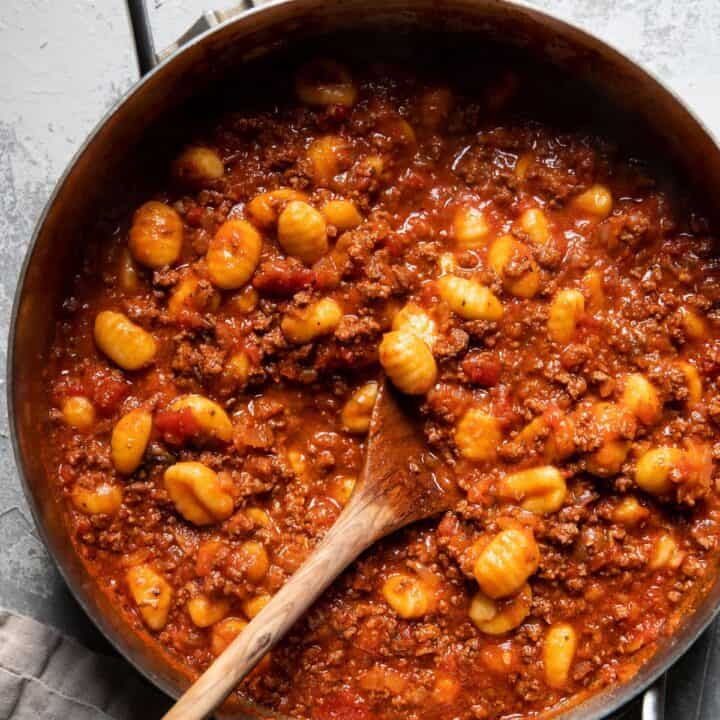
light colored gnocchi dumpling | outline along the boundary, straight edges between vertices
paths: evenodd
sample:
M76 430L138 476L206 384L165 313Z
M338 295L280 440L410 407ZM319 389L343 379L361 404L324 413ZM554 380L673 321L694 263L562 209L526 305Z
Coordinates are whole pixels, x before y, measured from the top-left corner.
M540 270L530 249L523 243L506 234L494 241L488 252L488 264L495 272L502 282L506 291L515 296L525 298L531 298L540 290Z
M155 357L157 350L157 343L151 334L138 325L129 320L123 313L111 311L102 311L95 317L94 330L94 339L99 349L119 366L126 370L137 370L149 364Z
M623 391L620 402L632 412L644 425L652 425L659 421L662 411L662 405L657 390L643 374L639 373L629 374L625 379Z
M83 431L91 430L95 424L96 414L93 403L87 398L83 396L70 396L65 399L62 405L62 413L65 423L71 427Z
M503 634L518 627L529 614L532 604L532 592L529 584L525 583L515 595L504 601L494 600L480 591L473 597L469 611L469 616L473 623L481 632L491 635L498 635Z
M213 285L221 289L227 290L240 288L250 280L259 262L262 245L262 240L257 230L248 221L237 219L232 219L224 222L217 231L209 244L206 256L208 275Z
M148 564L143 564L131 568L127 571L126 580L132 597L144 622L151 630L160 631L165 627L168 617L173 593L170 584Z
M323 215L307 203L300 201L290 201L278 218L278 241L283 250L290 256L297 258L307 265L311 265L321 258L328 251L327 227Z
M141 206L135 213L129 235L128 245L133 258L139 263L153 269L157 269L175 263L180 257L183 239L183 224L178 212L168 205L154 200Z
M227 443L231 441L233 436L233 426L225 410L217 403L199 394L185 394L174 399L168 407L169 411L174 412L189 411L199 429L197 440L209 442L218 441Z
M577 650L577 635L573 627L567 623L560 623L552 625L545 637L543 645L543 661L546 681L549 686L558 689L565 687L567 683L571 666Z
M77 482L74 486L71 495L72 502L75 508L86 515L115 515L119 510L122 503L122 491L118 486L104 482L91 489Z
M340 305L333 298L324 298L301 309L284 315L281 321L281 329L286 339L295 344L304 344L310 342L319 337L331 334L338 327L343 314Z
M437 338L437 324L427 312L422 307L415 303L409 302L398 311L393 318L392 325L392 329L396 331L405 331L416 335L425 342L428 347L432 348Z
M342 427L352 433L363 434L368 431L373 410L378 392L378 384L374 380L361 386L353 393L344 406L341 415Z
M230 604L228 600L224 598L212 598L204 594L200 594L190 599L187 603L187 609L192 621L197 627L204 628L209 627L222 620L228 615L230 608Z
M128 475L133 473L140 465L149 441L152 428L152 416L150 412L141 408L137 408L124 415L114 426L111 437L111 458L116 470L121 473Z
M456 245L462 249L479 249L485 247L490 231L489 225L482 210L478 208L470 206L458 208L454 216L453 223L453 229Z
M498 448L502 439L502 433L498 419L481 408L470 408L463 416L459 422L455 431L455 443L461 455L467 459L479 462L490 462L496 458Z
M393 574L383 583L382 594L386 601L400 617L407 619L419 618L432 611L432 591L419 577L406 574Z
M190 461L176 463L168 468L164 474L165 487L178 512L187 520L198 526L210 525L226 519L232 514L234 507L233 497L223 490L217 475L212 469L199 462Z
M349 69L345 66L331 59L318 59L307 63L300 68L296 76L295 83L296 92L300 100L307 105L318 106L334 105L351 106L355 104L358 92Z
M250 220L263 229L270 229L275 225L281 212L288 203L294 201L308 202L308 198L305 193L291 188L278 188L278 189L259 194L253 198L247 206L246 211Z
M584 298L581 292L575 289L563 289L556 294L550 306L547 327L549 337L556 342L565 344L571 341L575 334L578 322L584 313L585 305Z
M327 222L335 227L338 231L343 232L354 228L361 224L363 219L360 213L354 203L348 200L330 200L322 208L322 212Z
M489 288L475 281L451 275L445 275L437 281L440 297L445 301L453 312L462 318L468 320L476 320L497 321L501 319L503 314L503 308L502 304Z
M403 330L389 332L384 335L379 347L379 356L380 362L387 375L395 386L404 393L412 395L418 395L426 393L435 383L437 375L437 368L435 360L429 347L422 339L413 333Z
M523 508L537 514L546 514L555 512L561 508L567 495L567 487L565 479L559 469L551 465L547 465L516 472L506 475L500 483L498 488L500 497L520 502Z
M224 164L218 152L210 148L202 146L191 146L182 151L173 164L173 174L178 180L191 184L197 184L221 178L225 172Z
M474 566L473 573L482 591L492 599L506 597L519 591L539 566L540 553L532 531L524 528L509 528L498 533L481 549Z
M613 204L613 198L609 189L605 186L601 184L595 184L573 199L573 205L582 211L600 220L606 218L612 210Z

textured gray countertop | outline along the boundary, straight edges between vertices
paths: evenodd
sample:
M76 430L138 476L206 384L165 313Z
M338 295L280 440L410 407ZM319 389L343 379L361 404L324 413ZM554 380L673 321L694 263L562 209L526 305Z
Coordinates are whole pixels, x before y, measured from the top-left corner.
M4 384L7 336L11 305L20 266L36 220L59 175L92 127L138 78L124 2L101 0L3 0L0 18L0 276L0 379ZM720 43L720 1L714 0L531 0L531 4L550 10L610 42L654 72L684 99L720 138ZM3 390L0 401L0 604L47 622L94 647L110 651L68 593L36 533L21 491L11 451ZM715 641L717 622L670 673L667 717L671 720L715 720L720 717L720 643ZM164 47L182 33L212 0L148 0L158 47Z

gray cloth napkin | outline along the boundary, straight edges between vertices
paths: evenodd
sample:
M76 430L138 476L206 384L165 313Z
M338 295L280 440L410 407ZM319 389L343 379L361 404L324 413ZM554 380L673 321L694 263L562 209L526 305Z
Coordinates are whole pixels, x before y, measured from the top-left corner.
M124 661L93 652L55 630L30 618L0 609L0 720L132 720L161 717L171 704L168 698L148 684Z

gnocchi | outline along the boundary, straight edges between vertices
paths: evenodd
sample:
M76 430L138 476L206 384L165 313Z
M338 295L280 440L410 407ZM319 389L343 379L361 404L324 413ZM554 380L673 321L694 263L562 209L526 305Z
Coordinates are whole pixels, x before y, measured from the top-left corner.
M199 462L187 461L177 463L169 467L164 474L165 487L178 512L188 521L200 526L213 524L229 518L235 508L232 496L223 489L217 475L213 470Z

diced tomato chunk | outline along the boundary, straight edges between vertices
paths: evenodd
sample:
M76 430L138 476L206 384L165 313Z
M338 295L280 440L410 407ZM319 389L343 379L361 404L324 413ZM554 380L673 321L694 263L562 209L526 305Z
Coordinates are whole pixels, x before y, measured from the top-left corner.
M158 412L155 416L154 425L161 434L166 443L173 445L183 445L187 440L198 436L200 432L201 428L190 408L183 408L177 411L167 410Z
M472 383L478 385L485 387L490 387L495 385L498 381L501 373L502 367L500 360L493 353L483 352L472 352L462 361L462 369Z
M303 288L311 286L316 278L313 271L303 266L298 261L290 259L263 262L256 273L252 285L261 292L273 295L286 296L292 295Z
M84 379L85 393L92 401L99 413L108 415L113 413L130 392L130 385L119 371L103 367L90 369L85 374Z

